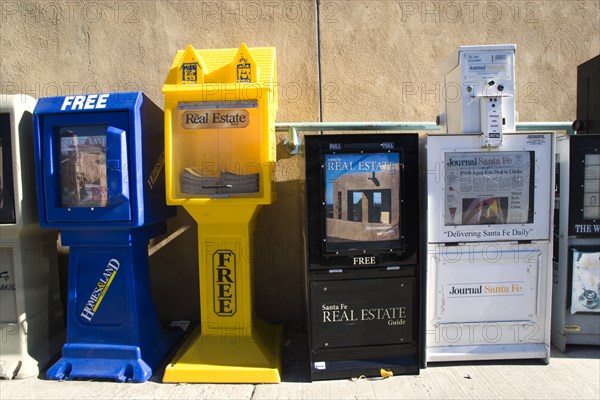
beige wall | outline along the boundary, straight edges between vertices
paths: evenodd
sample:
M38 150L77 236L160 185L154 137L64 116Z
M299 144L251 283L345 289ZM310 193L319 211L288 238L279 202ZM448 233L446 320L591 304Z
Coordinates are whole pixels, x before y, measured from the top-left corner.
M517 107L521 121L569 121L575 118L575 92L576 66L600 53L600 1L531 1L477 0L448 2L438 1L320 1L320 44L317 40L316 1L67 1L4 1L0 2L0 93L27 93L36 97L85 93L138 90L146 92L153 101L162 105L161 89L176 51L190 44L197 48L238 47L243 40L250 46L276 46L280 97L278 122L318 121L319 117L319 85L322 93L323 121L433 121L438 110L438 65L457 45L517 43ZM279 200L261 211L256 226L256 301L259 314L271 321L298 320L303 315L302 284L302 195L303 158L286 154L281 144L286 135L279 133L277 179ZM180 208L176 218L168 222L171 233L184 225L191 227L151 258L153 288L162 320L198 319L197 250L195 222ZM321 52L321 83L318 74L318 48Z
M572 120L575 116L575 98L576 66L600 53L600 1L496 1L322 1L323 16L321 46L323 71L322 82L330 87L330 101L324 103L323 112L325 121L362 120L433 121L438 112L438 66L458 45L468 45L513 43L517 45L516 71L517 107L521 121L553 121Z

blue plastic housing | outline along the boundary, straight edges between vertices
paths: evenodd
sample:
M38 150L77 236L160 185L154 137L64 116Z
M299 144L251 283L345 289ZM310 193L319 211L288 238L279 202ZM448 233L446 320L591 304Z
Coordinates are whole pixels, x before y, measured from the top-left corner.
M141 92L128 93L112 93L101 95L68 96L40 98L34 111L34 120L36 169L40 223L44 227L67 229L74 228L113 229L117 227L139 227L162 221L175 215L175 208L167 206L165 201L163 111ZM103 207L64 207L61 203L60 150L60 129L65 127L74 128L80 126L105 126L106 144L106 160L108 187L108 205Z
M163 112L142 93L112 93L108 94L41 98L34 111L34 134L38 203L40 222L43 227L60 229L62 244L70 246L67 321L67 342L63 347L62 358L47 371L49 379L112 379L118 381L142 382L147 380L184 333L179 330L162 328L153 303L148 264L148 243L150 239L166 232L166 219L175 215L175 207L167 207L165 198Z

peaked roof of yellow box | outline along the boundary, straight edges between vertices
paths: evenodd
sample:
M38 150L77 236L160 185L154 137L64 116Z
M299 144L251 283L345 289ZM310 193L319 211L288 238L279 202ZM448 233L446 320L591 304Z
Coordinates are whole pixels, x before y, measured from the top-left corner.
M184 50L178 51L172 65L163 88L163 92L172 90L176 87L191 86L201 89L198 85L219 83L226 84L238 84L249 83L258 84L265 89L272 88L276 81L275 47L248 48L244 42L239 48L196 50L190 45Z

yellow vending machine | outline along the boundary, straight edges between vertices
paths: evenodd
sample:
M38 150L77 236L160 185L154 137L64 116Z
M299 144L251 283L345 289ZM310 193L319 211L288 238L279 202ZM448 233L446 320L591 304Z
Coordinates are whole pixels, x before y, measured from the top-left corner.
M277 106L275 48L249 48L244 43L237 49L196 50L191 46L177 53L162 91L165 97L165 153L167 204L182 205L198 224L199 273L201 324L166 368L163 382L280 383L281 347L281 327L269 324L256 318L253 303L253 237L256 217L262 206L270 204L276 199L272 179L276 158L275 121Z

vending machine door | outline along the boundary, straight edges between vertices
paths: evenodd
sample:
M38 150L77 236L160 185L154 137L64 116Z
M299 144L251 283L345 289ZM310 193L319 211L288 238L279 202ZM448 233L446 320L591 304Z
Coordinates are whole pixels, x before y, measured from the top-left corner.
M479 145L479 135L464 134L460 135L429 135L427 141L428 209L437 211L429 216L429 242L446 243L551 240L551 208L554 191L553 184L554 161L553 157L554 133L536 133L532 134L505 134L502 148L482 149Z
M0 224L13 224L16 222L15 215L15 204L13 178L13 167L12 154L11 135L10 114L1 112L0 117Z
M130 196L130 169L128 152L129 112L115 112L113 113L101 113L52 115L43 117L42 155L45 210L45 221L49 223L61 222L132 221L132 202Z
M599 55L578 66L577 71L577 119L574 124L578 134L583 134L600 133L600 92L598 89L600 86L600 55Z
M536 321L538 317L538 282L541 254L537 249L517 250L520 246L515 243L514 250L509 247L502 248L496 244L479 246L482 250L474 249L469 255L447 249L440 254L436 272L437 284L436 293L435 320L442 323L503 321Z
M545 332L548 323L547 308L550 302L548 281L550 272L548 268L549 248L547 244L513 242L509 243L479 243L468 246L430 246L431 273L435 283L429 287L428 298L432 300L428 307L428 332L431 336L427 347L446 346L479 346L478 351L486 351L480 346L504 344L508 345L542 343L547 339Z
M570 136L569 157L569 212L568 235L580 238L600 238L600 134L578 135Z
M594 246L578 246L569 248L570 284L569 309L571 314L600 314L600 247ZM599 321L596 317L596 326Z
M414 344L416 339L413 335L413 301L415 290L415 278L396 278L361 279L330 281L312 281L311 286L311 304L312 346L316 349L326 349L376 346L398 344Z
M261 146L261 127L263 123L257 100L238 101L196 102L178 102L176 107L172 112L172 145L174 157L172 170L173 198L196 198L259 197L264 188L260 187L260 175L267 172L263 167L260 156Z

